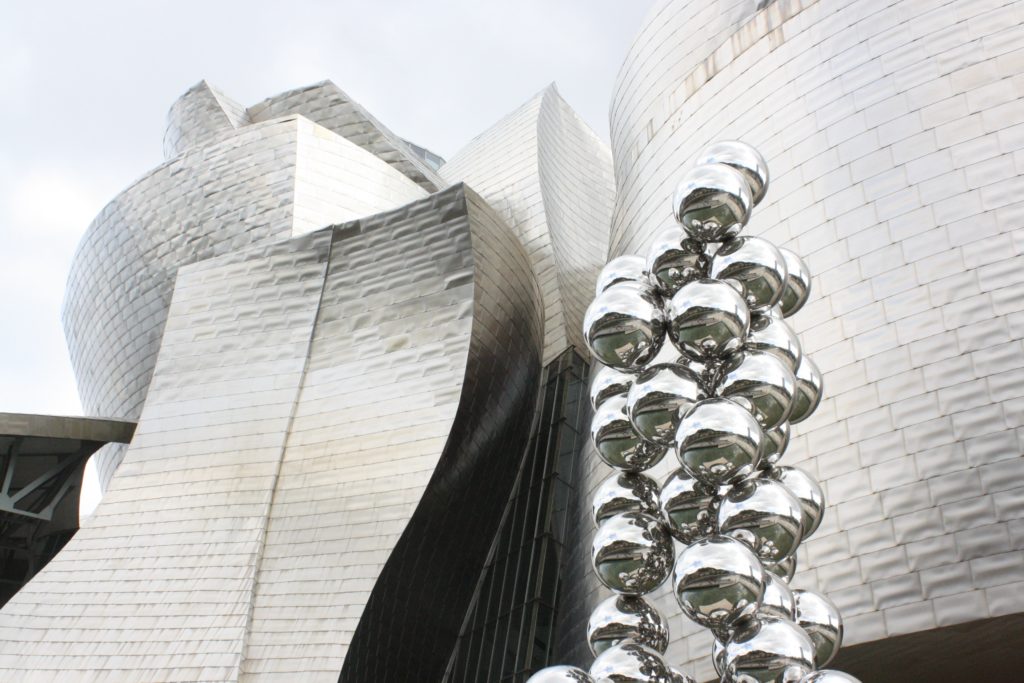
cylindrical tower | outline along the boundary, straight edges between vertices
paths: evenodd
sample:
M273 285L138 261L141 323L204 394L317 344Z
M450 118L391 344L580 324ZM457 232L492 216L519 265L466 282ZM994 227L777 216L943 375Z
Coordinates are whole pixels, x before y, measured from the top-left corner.
M671 197L681 172L709 141L740 138L765 154L773 174L767 196L747 229L805 257L815 278L810 301L794 322L807 352L825 372L826 398L814 416L796 427L785 461L811 471L824 484L830 507L820 530L800 549L795 587L819 590L835 600L847 620L846 648L834 665L867 680L960 680L966 675L995 677L1012 663L1003 650L997 656L988 639L1018 637L1024 604L1024 460L1021 455L1024 360L1024 286L1019 188L1024 184L1024 7L1015 2L840 2L836 0L661 0L652 10L623 65L610 111L617 189L609 256L646 252L655 234L672 222ZM603 595L588 565L592 525L581 513L572 613L560 633L572 661L587 663L584 620ZM673 620L668 659L702 681L713 679L708 636L684 619L665 586L655 602ZM584 487L590 494L606 474L591 453ZM954 636L950 627L968 622L971 628Z

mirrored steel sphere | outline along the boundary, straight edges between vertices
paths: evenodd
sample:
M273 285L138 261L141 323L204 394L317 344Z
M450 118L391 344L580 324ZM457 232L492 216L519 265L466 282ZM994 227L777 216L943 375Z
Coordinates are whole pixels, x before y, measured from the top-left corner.
M592 500L593 518L598 525L607 518L626 512L642 512L658 517L660 513L659 486L656 481L645 475L637 473L617 472L606 479L597 489Z
M759 558L767 562L778 562L793 554L801 540L801 527L802 513L799 502L781 483L768 479L752 479L737 484L723 497L718 512L718 523L720 532L746 543Z
M725 658L726 652L726 647L724 643L716 638L714 638L711 653L711 659L715 670L719 677L725 676L726 666Z
M794 496L800 503L802 511L802 539L806 539L817 530L823 518L825 510L825 501L824 494L818 482L807 472L797 467L783 466L775 468L769 472L768 477L783 484Z
M559 665L544 668L531 676L526 683L595 683L593 678L585 671L576 667Z
M712 278L733 283L742 292L744 299L751 310L757 312L766 311L780 301L787 282L787 267L783 256L775 246L765 239L748 236L740 236L725 242L712 257L709 274Z
M634 255L623 255L610 260L602 269L597 279L595 290L595 294L599 295L612 285L623 282L636 282L647 286L649 282L644 258Z
M606 519L599 527L593 541L592 552L593 565L600 580L613 591L627 595L643 595L657 588L667 577L673 566L673 547L671 539L659 518L645 513L628 512Z
M596 656L613 646L617 645L626 640L631 640L663 654L667 648L669 641L669 629L667 620L656 608L640 597L615 595L601 602L590 616L587 633L591 652Z
M796 604L794 594L787 582L769 571L765 573L767 578L765 593L761 607L758 611L758 615L775 617L795 621L796 617Z
M794 424L798 423L806 419L812 414L819 404L823 395L824 383L823 376L817 366L809 356L804 355L796 372L796 392L794 396L793 405L789 417L789 421Z
M627 413L635 430L646 440L666 446L673 444L677 427L683 416L696 402L706 397L698 376L685 366L676 364L649 366L638 374L627 395Z
M671 666L670 669L671 679L672 683L695 683L694 679Z
M613 396L605 401L595 412L591 427L591 435L598 454L608 465L619 470L639 472L654 466L662 459L667 451L666 447L644 441L634 430L626 413L626 396Z
M763 448L764 432L750 413L741 406L727 399L711 398L697 403L684 417L679 426L676 436L677 456L682 466L690 476L714 488L750 476L755 471Z
M779 303L783 317L788 317L799 311L804 305L809 297L811 285L811 273L805 262L796 254L790 250L783 248L779 249L784 259L787 267L787 275L786 286Z
M860 680L846 673L835 670L821 670L812 673L800 680L800 683L861 683Z
M797 388L797 382L793 374L775 356L759 351L744 351L729 359L722 367L722 376L717 389L719 396L730 399L748 409L763 428L769 430L777 426L787 419L793 404Z
M603 364L623 370L638 370L656 355L665 340L665 320L661 302L652 289L635 282L621 282L608 288L596 297L587 310L584 320L584 336L593 355Z
M598 683L673 683L669 667L657 651L637 643L628 641L609 648L597 656L590 669L590 676Z
M719 631L726 630L740 619L753 614L760 606L766 586L765 571L760 562L744 544L725 536L714 536L696 541L681 552L676 561L673 584L676 597L685 615L701 626Z
M783 683L793 683L814 670L813 647L809 637L800 627L788 620L768 617L747 620L726 645L726 678L732 682Z
M697 361L723 358L740 350L745 342L750 324L750 314L747 305L734 288L723 282L710 279L701 279L687 284L677 291L668 304L668 330L672 343L685 355Z
M791 582L797 570L797 565L796 554L794 554L777 563L765 562L764 565L767 571L777 577L780 578L788 584Z
M795 590L794 594L796 606L796 620L799 625L808 635L813 643L815 655L815 665L822 668L832 661L842 644L843 632L843 623L839 610L831 600L816 592L805 590Z
M800 343L794 331L779 317L770 312L753 316L745 345L746 350L765 352L778 358L790 371L795 373L802 356Z
M602 365L598 367L590 386L590 393L591 405L595 410L609 398L613 396L625 396L633 382L635 375L618 369Z
M679 469L669 476L661 490L660 499L661 507L671 535L683 543L688 544L715 533L715 518L716 490L692 478L683 469Z
M748 222L753 205L753 199L748 183L740 173L730 166L717 163L697 166L686 173L678 185L673 198L674 216L691 238L704 242L719 242L736 236Z
M706 276L710 258L706 253L704 244L687 236L680 227L673 226L658 233L648 254L646 268L650 275L653 283L665 296L671 296L681 287L687 283Z
M791 433L791 429L788 421L784 421L777 426L765 432L766 437L759 467L763 469L768 469L778 463L789 444Z
M750 188L754 205L759 204L767 192L769 181L769 169L764 157L753 147L748 144L738 141L722 141L711 144L698 155L695 165L718 163L727 164L740 172L747 182Z

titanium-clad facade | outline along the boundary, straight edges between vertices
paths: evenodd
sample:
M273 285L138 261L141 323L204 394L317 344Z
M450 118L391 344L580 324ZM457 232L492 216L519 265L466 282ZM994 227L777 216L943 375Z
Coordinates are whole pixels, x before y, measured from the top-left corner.
M807 351L825 372L826 397L814 416L796 427L785 461L807 469L823 483L830 506L821 529L800 548L795 586L821 590L834 600L846 618L846 648L835 665L870 681L994 679L1019 674L1024 584L1024 460L1021 456L1024 419L1024 293L1021 188L1024 182L1024 8L1019 2L969 0L953 2L800 0L662 0L652 9L620 72L610 114L617 189L609 256L645 252L655 232L673 219L669 207L679 173L707 143L739 138L756 146L771 161L771 188L747 229L804 256L814 276L811 301L793 320ZM671 619L672 639L667 658L703 682L715 677L709 661L710 636L683 618L666 585L655 602ZM561 630L567 660L590 661L583 638L588 613L603 594L589 566L589 537L580 540L569 601L579 606ZM584 490L591 492L608 473L591 451ZM578 527L593 535L583 510Z
M556 553L555 580L563 568L561 545L579 436L579 425L561 426L566 409L577 419L586 363L569 344L564 319L546 344L546 321L565 299L580 310L604 254L611 209L611 154L550 89L527 135L507 142L528 144L531 159L515 168L516 183L501 190L501 212L454 176L442 180L439 157L392 134L330 82L290 91L245 109L203 81L172 105L164 142L168 159L115 198L85 232L69 277L63 318L85 410L139 422L131 444L99 459L106 497L63 551L0 611L0 678L29 681L439 681L444 675L507 519L548 520L553 513L533 492L558 490L560 539L524 539ZM512 681L551 661L554 592L547 581L539 594L549 603L545 620L521 626L523 640L549 635ZM526 220L535 240L560 243L568 257L538 259L522 232ZM574 390L568 408L541 385L548 375ZM545 349L554 354L545 373Z

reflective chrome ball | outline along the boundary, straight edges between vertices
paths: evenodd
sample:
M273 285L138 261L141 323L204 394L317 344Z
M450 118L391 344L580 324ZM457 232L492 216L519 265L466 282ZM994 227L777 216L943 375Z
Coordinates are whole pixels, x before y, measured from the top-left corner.
M690 476L712 487L716 487L736 481L753 474L759 462L765 437L762 429L750 413L741 406L727 399L711 398L699 402L683 417L676 434L676 452L680 463Z
M699 376L683 365L667 364L647 367L638 374L627 395L627 413L635 430L648 441L667 446L673 444L677 427L683 416L696 402L706 398Z
M725 536L714 536L696 541L681 552L676 561L673 584L676 597L685 615L701 626L719 631L726 630L742 618L754 614L761 604L766 586L765 571L760 562L744 544Z
M671 676L670 680L674 683L695 683L694 679L675 668L670 666L670 672Z
M603 364L623 370L638 370L657 354L664 342L666 325L661 302L653 290L644 285L633 282L621 282L610 287L597 296L587 309L584 320L584 335L592 353Z
M686 173L678 185L673 198L674 216L691 238L704 242L719 242L736 236L748 222L753 206L753 200L748 183L740 173L730 166L716 163L697 166Z
M725 242L712 257L709 273L711 277L734 285L742 294L751 311L759 312L766 311L780 301L787 282L787 269L785 260L777 248L767 240L758 237L740 236Z
M801 679L799 683L861 683L860 680L846 673L835 670L821 670L812 673Z
M711 653L711 657L714 668L719 677L725 676L726 666L725 656L726 654L726 645L716 637L713 641Z
M608 465L619 470L639 472L654 466L662 459L667 451L666 447L644 441L634 430L626 413L626 398L622 396L613 396L605 401L595 412L591 427L591 435L598 454Z
M793 683L814 670L813 647L808 635L791 621L770 617L761 617L749 620L741 626L726 645L726 677L733 682L782 683Z
M727 164L740 172L747 182L750 188L754 206L760 203L767 191L769 183L769 169L763 156L753 147L748 144L738 141L720 141L709 146L700 153L695 161L695 165L719 163Z
M785 367L777 357L761 351L745 351L734 356L724 363L717 391L720 396L730 399L748 409L762 427L769 430L781 424L790 414L797 388L797 382L792 372Z
M656 608L640 597L615 595L601 602L590 616L587 633L588 641L592 653L597 656L609 648L628 640L639 643L663 654L667 648L669 641L669 629L667 620Z
M750 312L741 296L729 284L711 279L701 279L687 284L677 291L668 304L668 330L672 343L685 355L697 361L704 361L723 358L740 350L745 342L750 324Z
M765 594L758 615L763 616L768 616L785 619L792 621L796 620L796 604L793 591L789 588L788 583L769 571L765 573L767 578Z
M660 517L659 485L656 481L645 475L637 473L617 472L606 479L597 489L592 500L593 519L598 526L605 520L615 515L627 512L641 512Z
M777 357L794 374L802 357L801 346L795 332L779 317L770 312L753 316L749 333L746 340L745 349L753 351L761 351Z
M783 484L794 496L800 504L802 512L802 539L807 539L817 530L823 518L825 510L825 501L824 494L818 482L807 472L797 467L783 466L774 468L768 473L768 477Z
M613 591L626 595L643 595L657 588L667 577L673 566L673 547L671 538L658 517L642 513L628 512L606 519L599 527L594 538L592 549L593 565L600 580Z
M831 600L816 592L805 590L795 590L794 594L796 607L796 620L799 625L808 635L813 643L815 655L815 663L818 668L826 666L835 656L842 644L843 632L843 623L839 610Z
M673 683L669 667L658 652L641 644L627 641L607 649L596 658L590 669L590 676L598 683Z
M674 226L658 233L648 254L646 265L653 283L665 296L671 296L681 287L687 283L706 276L710 260L707 254L703 243L687 237L681 228Z
M822 398L824 387L824 380L821 372L809 356L804 355L796 372L796 390L791 411L789 417L789 421L794 424L798 423L808 418L818 406Z
M758 466L763 469L770 468L779 462L789 444L791 432L790 426L788 421L784 421L777 426L765 432L766 437L763 448L761 461Z
M811 285L811 273L805 262L796 254L790 250L783 248L779 249L784 259L787 267L787 275L786 286L779 303L783 317L788 317L799 311L804 305L809 297Z
M602 365L598 367L590 386L590 393L591 405L595 410L609 398L615 396L625 396L633 382L635 375L618 369Z
M721 533L737 539L748 545L761 560L768 562L778 562L793 554L801 540L801 527L802 513L799 502L781 483L767 479L750 479L734 485L723 498L718 511L718 525Z
M527 683L595 683L593 678L585 671L576 667L559 665L545 668L537 672L527 679Z
M715 489L692 478L683 469L679 469L669 476L661 490L660 497L661 508L671 535L683 543L688 544L715 533L715 508L717 502Z
M796 553L777 563L765 562L764 565L766 570L770 573L786 582L788 584L791 582L797 570L797 566Z
M595 294L599 295L611 286L623 282L637 282L645 286L650 285L646 268L645 259L635 255L624 255L612 259L603 267L597 279L595 290Z

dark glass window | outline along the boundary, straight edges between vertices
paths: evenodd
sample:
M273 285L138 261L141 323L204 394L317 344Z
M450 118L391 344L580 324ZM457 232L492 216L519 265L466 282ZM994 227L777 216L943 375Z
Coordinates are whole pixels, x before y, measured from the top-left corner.
M529 446L524 457L500 527L445 675L445 683L522 683L538 670L550 664L561 582L565 567L569 511L575 500L577 463L585 438L587 363L570 348L544 369L543 384Z

